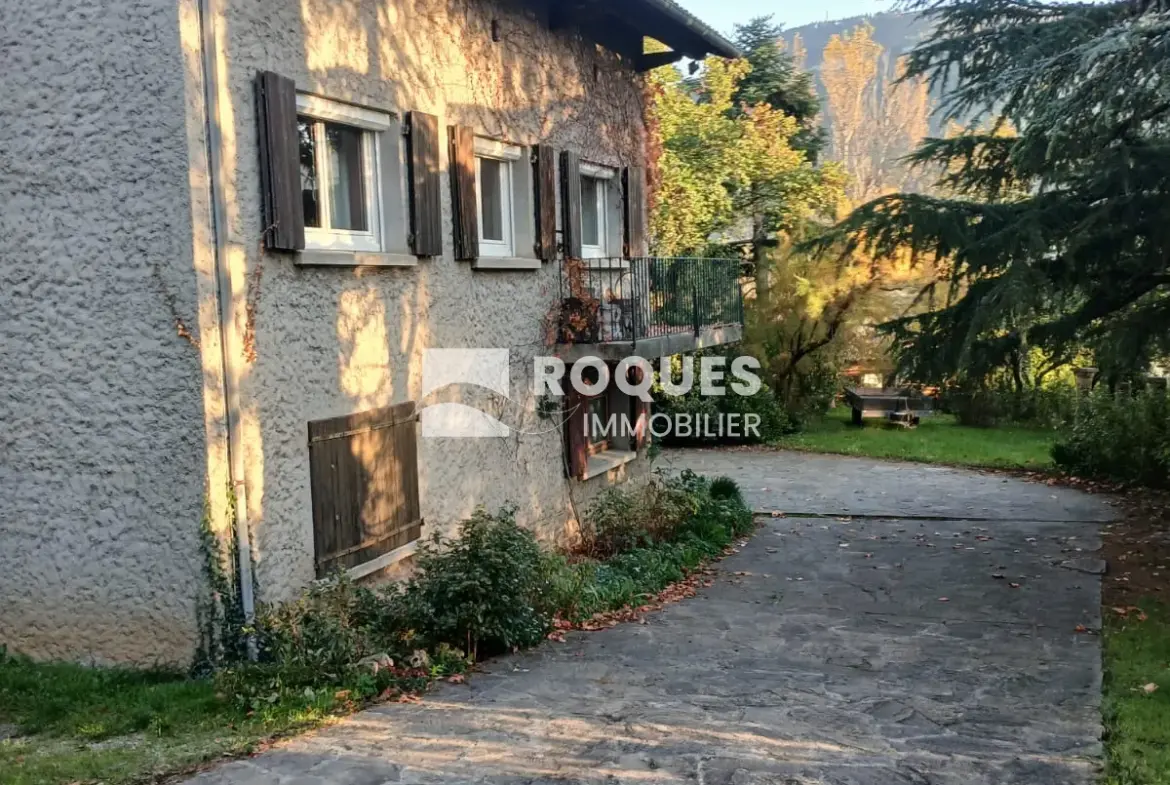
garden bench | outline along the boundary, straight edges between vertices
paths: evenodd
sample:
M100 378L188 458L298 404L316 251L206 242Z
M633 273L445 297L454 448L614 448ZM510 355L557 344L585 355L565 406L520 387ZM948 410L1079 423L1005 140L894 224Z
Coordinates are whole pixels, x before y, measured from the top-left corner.
M919 424L921 416L932 413L932 402L920 394L912 393L908 391L888 388L859 388L845 389L845 399L852 409L852 424L860 426L866 418L881 418L905 428L913 428Z

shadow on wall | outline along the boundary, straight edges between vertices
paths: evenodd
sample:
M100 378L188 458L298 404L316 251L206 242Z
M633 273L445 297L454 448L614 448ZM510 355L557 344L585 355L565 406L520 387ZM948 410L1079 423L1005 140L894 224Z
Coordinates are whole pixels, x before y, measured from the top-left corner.
M299 89L403 112L412 109L440 114L444 122L470 126L478 133L527 145L542 143L590 152L587 158L614 165L627 164L642 151L641 90L615 55L570 35L555 35L512 3L481 0L249 0L232 1L216 22L218 131L222 147L217 181L225 206L226 244L222 261L229 277L230 371L242 399L243 467L253 548L266 587L281 596L314 572L309 488L304 442L306 421L379 407L415 398L420 385L418 360L427 346L476 345L484 317L447 300L464 297L464 285L495 293L482 298L498 309L517 274L478 274L446 257L399 269L295 269L287 257L262 253L258 183L253 183L256 124L251 87L257 71L268 68L293 76ZM487 471L461 472L457 486L436 487L424 470L419 492L467 515L477 499L494 500L500 488ZM520 447L483 444L420 445L422 463L452 455L494 467L521 454ZM531 484L520 491L540 519L559 517L570 504L561 488L554 499ZM323 338L320 306L305 309L288 292L335 295L331 342ZM520 308L508 318L526 323L521 336L510 328L511 345L541 342L540 312L529 319ZM543 473L563 460L554 446L527 446L524 460ZM522 274L547 297L557 294L551 271ZM499 20L500 42L492 42L492 19Z

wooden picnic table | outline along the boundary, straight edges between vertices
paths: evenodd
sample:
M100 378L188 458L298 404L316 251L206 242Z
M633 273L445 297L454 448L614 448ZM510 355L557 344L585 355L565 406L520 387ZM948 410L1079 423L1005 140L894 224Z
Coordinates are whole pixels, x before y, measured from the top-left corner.
M852 424L860 426L866 418L881 418L906 427L915 427L919 422L921 416L931 414L933 410L933 402L920 393L907 390L894 388L869 388L858 387L845 389L845 399L852 409Z

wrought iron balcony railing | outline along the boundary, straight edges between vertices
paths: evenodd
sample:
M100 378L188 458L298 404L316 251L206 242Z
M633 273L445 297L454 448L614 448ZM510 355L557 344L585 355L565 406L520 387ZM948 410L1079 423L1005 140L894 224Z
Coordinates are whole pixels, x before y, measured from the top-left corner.
M568 259L561 262L561 306L557 342L565 344L584 344L630 342L683 333L698 335L711 329L743 325L740 261L733 259L640 257L628 259Z

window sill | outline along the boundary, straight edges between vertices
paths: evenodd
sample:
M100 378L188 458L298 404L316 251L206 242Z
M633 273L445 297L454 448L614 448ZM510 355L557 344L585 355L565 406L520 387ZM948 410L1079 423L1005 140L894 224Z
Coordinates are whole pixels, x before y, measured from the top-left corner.
M358 565L347 570L347 577L352 580L358 580L380 571L415 554L419 545L419 540L414 541L382 555L368 562Z
M513 257L481 256L473 262L473 269L492 270L536 270L542 268L542 260L537 258Z
M380 267L413 267L418 265L418 257L408 253L384 253L343 251L305 250L297 253L295 258L296 264L301 266Z
M638 457L636 451L606 450L606 451L589 456L586 465L586 471L581 479L588 480L619 468L633 461Z

